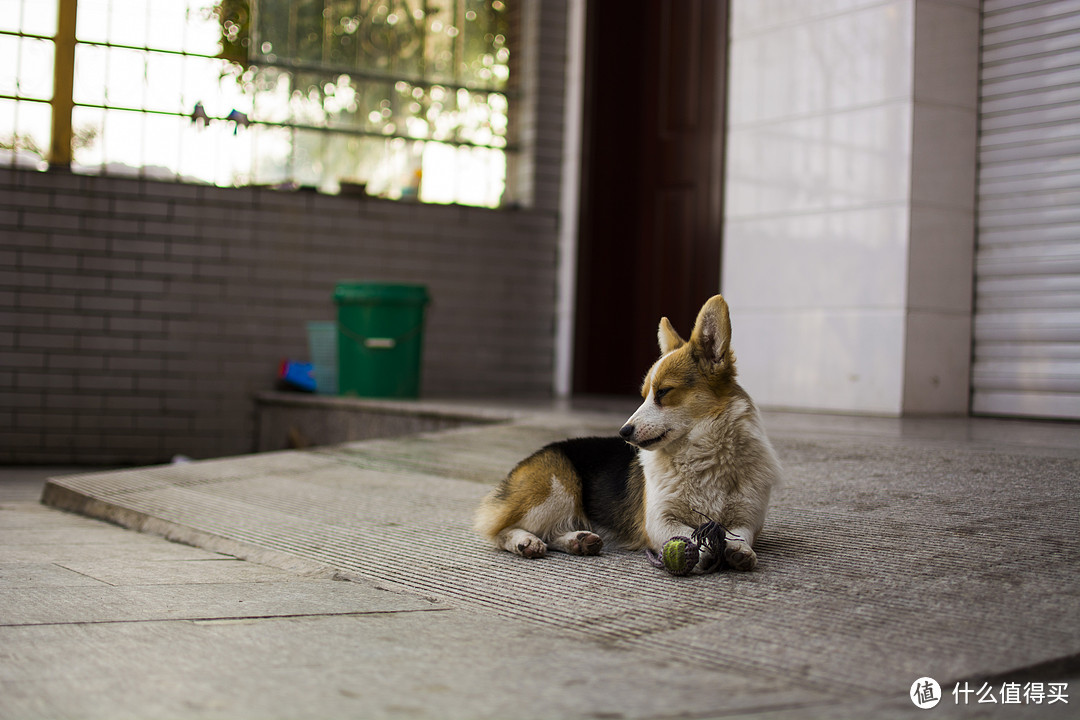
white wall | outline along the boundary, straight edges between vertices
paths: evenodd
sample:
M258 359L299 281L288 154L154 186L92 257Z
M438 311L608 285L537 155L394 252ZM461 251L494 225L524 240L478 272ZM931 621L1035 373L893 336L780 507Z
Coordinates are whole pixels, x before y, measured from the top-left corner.
M889 414L908 412L966 412L970 342L970 299L974 182L974 123L950 122L951 115L974 114L975 75L950 72L970 61L977 68L978 4L923 0L732 0L725 223L722 289L732 309L733 341L744 386L765 406ZM970 109L959 113L949 104L934 105L957 89L939 78L940 72L970 85ZM963 209L950 199L958 195L968 202ZM954 145L968 153L948 153Z

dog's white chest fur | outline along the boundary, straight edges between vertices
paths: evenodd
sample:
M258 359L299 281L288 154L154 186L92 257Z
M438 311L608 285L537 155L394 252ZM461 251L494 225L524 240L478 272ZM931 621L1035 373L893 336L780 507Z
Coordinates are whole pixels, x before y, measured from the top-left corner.
M707 518L718 518L723 510L723 500L728 482L722 460L717 462L715 456L710 463L696 457L691 463L679 462L682 458L663 452L643 451L640 458L645 478L645 494L646 498L645 519L646 532L652 546L661 545L675 533L674 525L695 527ZM694 511L703 515L696 520L686 516Z
M713 421L699 424L677 446L654 452L644 451L639 455L645 478L645 529L651 546L658 547L681 530L696 527L708 519L728 523L733 522L732 511L738 511L740 529L756 535L764 521L764 508L768 498L768 490L779 477L779 463L760 425L755 410L739 400ZM773 475L765 483L757 482L758 478L740 477L748 473ZM743 416L743 423L732 422L732 417ZM761 509L746 517L747 508ZM754 455L749 463L742 454ZM760 494L765 497L746 497Z

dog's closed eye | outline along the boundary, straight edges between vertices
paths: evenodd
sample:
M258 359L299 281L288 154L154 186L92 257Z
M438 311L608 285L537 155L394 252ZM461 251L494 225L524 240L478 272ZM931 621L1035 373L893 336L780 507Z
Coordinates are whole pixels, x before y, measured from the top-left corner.
M658 389L654 392L654 401L658 404L660 404L664 397L670 393L674 388L672 387L666 387Z

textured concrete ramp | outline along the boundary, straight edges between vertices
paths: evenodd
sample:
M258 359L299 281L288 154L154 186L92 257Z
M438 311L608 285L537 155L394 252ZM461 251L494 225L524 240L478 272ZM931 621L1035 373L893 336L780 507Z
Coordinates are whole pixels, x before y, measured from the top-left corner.
M521 457L547 441L569 435L611 431L618 418L537 419L402 439L54 479L46 486L45 502L224 553L292 569L318 570L422 597L435 604L519 620L561 635L671 661L651 668L650 683L679 678L681 663L714 673L716 683L704 708L698 696L664 715L727 713L789 707L858 707L870 714L915 710L905 698L912 680L928 674L949 688L958 680L1000 676L1054 660L1073 673L1080 653L1080 451L1021 448L981 443L773 431L789 480L779 492L759 547L760 567L754 573L672 578L648 565L640 554L613 551L592 559L555 554L536 562L493 551L470 532L471 513L483 493Z

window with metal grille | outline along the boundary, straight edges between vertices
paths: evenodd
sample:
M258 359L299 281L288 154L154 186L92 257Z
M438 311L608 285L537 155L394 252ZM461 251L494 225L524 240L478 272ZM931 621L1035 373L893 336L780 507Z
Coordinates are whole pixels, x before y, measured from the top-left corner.
M77 173L134 175L222 185L305 187L428 202L497 206L503 201L509 140L511 41L509 0L77 0L58 0L58 6L37 0L0 0L0 139L0 161L43 168L47 159L50 107L71 103L69 132L70 166ZM67 45L74 48L73 71L53 60ZM74 13L73 37L64 37L64 18ZM71 87L71 98L61 97L64 86Z

